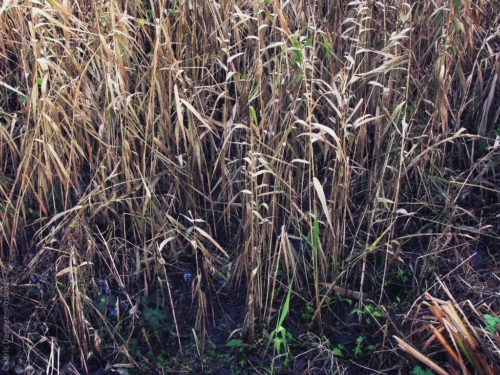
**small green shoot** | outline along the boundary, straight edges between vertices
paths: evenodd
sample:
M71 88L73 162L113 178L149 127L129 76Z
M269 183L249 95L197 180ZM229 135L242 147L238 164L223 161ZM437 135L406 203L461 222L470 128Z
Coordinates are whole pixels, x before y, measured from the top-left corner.
M357 314L359 317L359 315L363 315L367 324L371 324L371 318L372 316L377 318L385 316L377 309L377 308L371 305L366 305L363 310L358 308L354 309L353 308L353 313Z
M356 356L360 356L363 352L362 347L362 343L364 339L364 337L360 336L356 339L356 344L357 344L354 350L354 355Z
M411 372L412 375L434 375L434 372L429 369L423 370L418 364Z
M492 334L496 334L494 333L499 329L500 325L500 317L496 317L489 314L484 314L483 316L487 324L485 328L486 330Z
M155 331L159 329L161 326L161 324L165 318L165 316L160 310L156 308L154 309L148 308L143 314L144 320L145 318L147 322L149 327Z
M287 295L276 326L276 329L272 331L269 337L269 343L273 342L275 356L282 354L282 345L285 357L285 366L289 363L288 352L288 346L287 342L292 339L292 335L283 327L283 323L287 315L288 315L292 288L294 278L291 278L290 284ZM273 363L272 368L274 365L274 356L273 359Z
M243 340L239 339L232 339L224 345L227 347L233 349L238 349L241 353L243 350L243 346L242 348Z
M343 352L347 351L346 350L345 346L343 344L339 343L337 346L332 349L332 353L337 357L343 357Z

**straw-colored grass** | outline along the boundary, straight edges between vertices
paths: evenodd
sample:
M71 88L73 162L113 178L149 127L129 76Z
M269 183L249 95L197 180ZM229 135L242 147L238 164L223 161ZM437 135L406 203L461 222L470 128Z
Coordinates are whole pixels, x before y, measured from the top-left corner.
M47 373L70 361L84 373L99 365L136 366L151 362L145 353L129 350L134 341L157 357L166 335L177 349L169 349L171 371L181 371L187 363L203 363L211 330L216 324L221 279L244 308L244 318L226 336L243 340L246 350L262 351L264 346L286 348L287 353L265 351L261 361L273 371L293 350L276 341L304 305L313 307L301 334L309 362L300 372L345 372L350 363L329 344L351 303L357 303L358 323L366 324L367 313L373 314L369 329L376 355L355 355L356 371L411 371L391 337L412 328L389 317L389 310L409 316L427 292L440 298L436 275L457 299L484 303L498 313L494 292L498 290L499 203L500 68L499 2L492 1L422 1L184 0L119 2L3 0L0 11L0 221L3 298L24 309L22 315L10 309L9 343L17 360ZM172 280L187 271L194 277L190 281L192 328L178 324L184 317ZM116 307L112 319L99 302L104 294ZM187 350L186 335L196 344L196 354ZM435 299L434 310L449 306Z

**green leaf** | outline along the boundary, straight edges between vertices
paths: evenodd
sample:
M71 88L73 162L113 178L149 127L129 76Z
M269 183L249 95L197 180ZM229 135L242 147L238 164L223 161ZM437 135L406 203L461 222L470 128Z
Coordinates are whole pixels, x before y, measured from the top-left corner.
M335 356L341 357L343 356L342 352L340 348L337 347L332 350L332 351Z
M152 329L156 331L159 327L160 324L159 323L158 319L152 316L147 319L148 326Z
M487 324L485 328L486 330L492 334L495 334L496 329L497 331L496 325L500 325L500 319L499 317L495 317L489 314L484 314L483 316Z
M231 340L225 344L225 346L233 348L237 347L241 347L243 343L244 342L240 339L233 339Z
M162 322L165 317L165 315L161 313L162 312L158 309L148 309L144 312L143 316L147 321L149 327L154 330L158 330L159 329Z
M283 309L281 312L278 324L279 329L281 327L283 323L285 318L288 314L289 310L289 306L291 294L291 291L293 283L294 278L292 277L288 291L286 299L284 304Z
M429 369L423 370L418 364L411 372L412 375L434 375L434 373Z
M257 113L254 107L252 106L250 106L249 111L254 123L257 125L258 125L258 122Z

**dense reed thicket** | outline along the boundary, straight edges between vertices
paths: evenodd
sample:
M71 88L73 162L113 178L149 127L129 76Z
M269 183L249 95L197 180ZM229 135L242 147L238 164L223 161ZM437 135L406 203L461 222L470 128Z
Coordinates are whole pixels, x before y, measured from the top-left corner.
M240 373L343 373L411 371L417 365L397 347L399 340L424 328L412 318L428 306L422 303L426 292L447 299L468 300L476 312L475 328L482 329L486 313L495 323L499 285L498 249L500 244L500 82L500 5L495 1L381 1L303 0L4 1L0 8L0 203L3 298L10 300L9 355L37 371L52 371L70 360L82 373L106 365L133 365L136 371L220 373L207 365L211 345L220 348L212 329L226 327L222 348L241 361ZM491 370L498 367L498 331L481 329ZM175 284L187 283L190 311L183 311ZM448 365L466 373L476 367L469 355ZM224 311L224 298L237 302L241 308ZM257 352L262 362L260 367L247 358ZM225 312L231 324L216 321Z

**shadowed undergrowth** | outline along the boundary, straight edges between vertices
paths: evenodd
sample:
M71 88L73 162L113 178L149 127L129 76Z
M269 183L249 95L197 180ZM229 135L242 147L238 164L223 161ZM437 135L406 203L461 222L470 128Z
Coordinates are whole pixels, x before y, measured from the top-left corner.
M500 162L499 5L493 1L313 1L256 0L95 2L47 1L37 2L6 1L0 9L0 200L3 298L9 301L9 355L43 373L71 361L82 373L109 366L130 366L129 371L219 373L371 373L424 372L412 358L397 348L425 330L419 315L428 306L423 297L469 300L469 323L487 355L491 369L498 369L498 263L500 198ZM471 372L478 365L468 355L449 361L449 373ZM448 357L439 349L432 363L445 364ZM424 353L432 345L419 338L419 350Z

